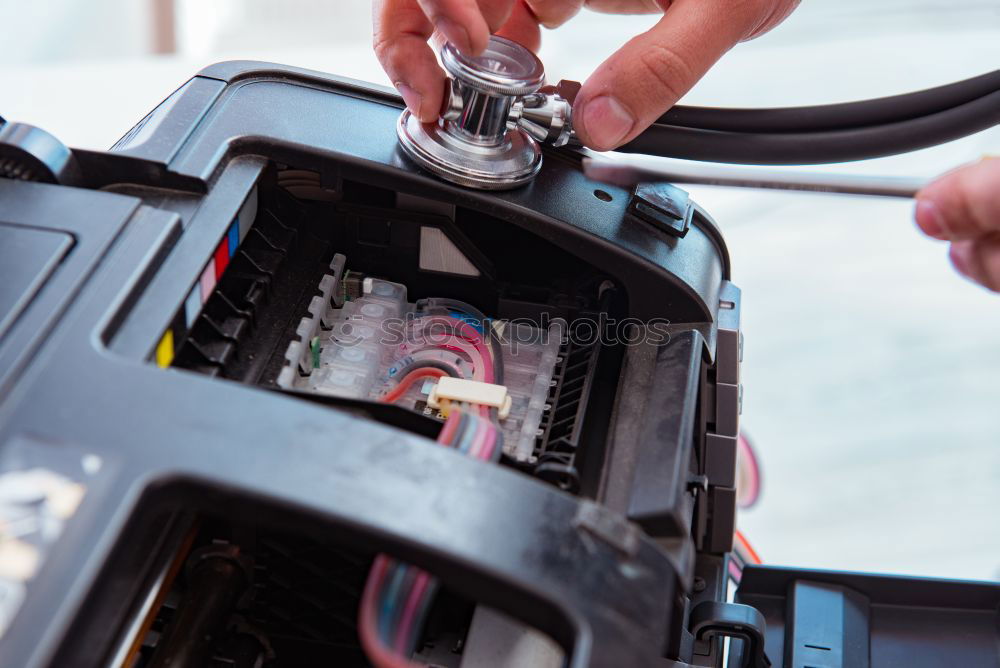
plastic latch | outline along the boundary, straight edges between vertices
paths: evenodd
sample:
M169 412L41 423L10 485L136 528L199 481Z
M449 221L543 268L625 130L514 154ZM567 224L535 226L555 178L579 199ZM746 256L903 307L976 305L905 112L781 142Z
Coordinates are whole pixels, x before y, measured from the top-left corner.
M629 213L671 235L682 238L687 234L693 213L693 205L686 191L666 183L644 183L636 186L628 207Z
M505 386L465 379L448 377L442 377L431 391L427 401L428 406L435 409L441 409L443 403L462 402L497 408L499 418L504 419L509 413L511 406L511 398Z

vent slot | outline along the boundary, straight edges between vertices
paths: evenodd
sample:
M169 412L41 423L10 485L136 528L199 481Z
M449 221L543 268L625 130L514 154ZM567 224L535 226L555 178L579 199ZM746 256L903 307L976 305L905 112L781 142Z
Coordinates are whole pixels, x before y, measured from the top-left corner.
M534 472L539 477L563 489L574 493L579 490L580 478L576 460L584 420L602 346L598 341L580 343L572 333L580 333L575 327L561 349L548 402L550 407L543 418L540 437L535 445L537 461Z

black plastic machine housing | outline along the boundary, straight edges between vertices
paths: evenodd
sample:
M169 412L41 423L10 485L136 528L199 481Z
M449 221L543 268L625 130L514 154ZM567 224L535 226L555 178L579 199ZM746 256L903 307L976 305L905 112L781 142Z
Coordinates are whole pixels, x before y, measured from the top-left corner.
M667 184L628 190L592 183L581 173L578 153L547 148L543 170L531 184L505 193L484 193L444 183L409 163L397 146L394 126L403 105L393 92L371 85L283 66L234 61L209 67L180 88L107 152L60 151L45 135L0 120L0 159L7 159L0 195L0 474L43 468L77 484L83 497L54 532L35 541L41 558L37 571L18 585L24 596L0 640L0 665L23 666L113 666L144 616L166 565L197 526L226 523L249 553L269 530L302 537L366 558L383 551L432 572L451 591L522 621L555 639L570 666L723 666L723 636L732 636L730 666L928 666L945 656L964 666L997 665L998 585L908 580L875 583L860 576L747 567L736 602L726 602L727 568L735 521L736 437L739 425L740 301L722 235L705 212ZM362 402L335 402L278 391L282 353L334 253L343 253L355 270L406 284L415 297L457 297L496 317L612 321L618 339L564 347L533 466L484 464L433 444L434 422ZM439 228L478 268L477 276L456 276L420 269L418 230ZM355 646L338 665L364 665ZM354 642L350 627L339 643Z

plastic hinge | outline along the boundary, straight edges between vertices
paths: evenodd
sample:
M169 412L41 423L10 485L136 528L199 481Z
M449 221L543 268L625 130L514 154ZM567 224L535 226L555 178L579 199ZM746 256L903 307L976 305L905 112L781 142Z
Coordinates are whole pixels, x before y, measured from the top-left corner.
M746 668L769 668L771 663L765 653L765 636L766 624L763 615L755 608L742 604L713 601L703 601L692 609L689 619L689 629L698 640L705 641L719 635L737 638L743 641L741 648L742 660L739 664Z

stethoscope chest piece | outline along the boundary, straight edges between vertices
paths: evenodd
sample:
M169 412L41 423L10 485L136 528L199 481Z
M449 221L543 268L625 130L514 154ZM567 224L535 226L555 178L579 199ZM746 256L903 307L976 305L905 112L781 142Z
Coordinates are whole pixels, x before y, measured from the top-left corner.
M522 45L494 35L486 51L478 57L467 57L447 43L441 51L442 64L451 76L449 95L440 118L434 123L422 123L405 110L396 125L399 142L406 154L421 166L442 178L461 185L480 189L495 190L514 188L530 181L541 168L542 155L538 142L512 118L525 97L537 92L544 82L544 69L537 57Z

